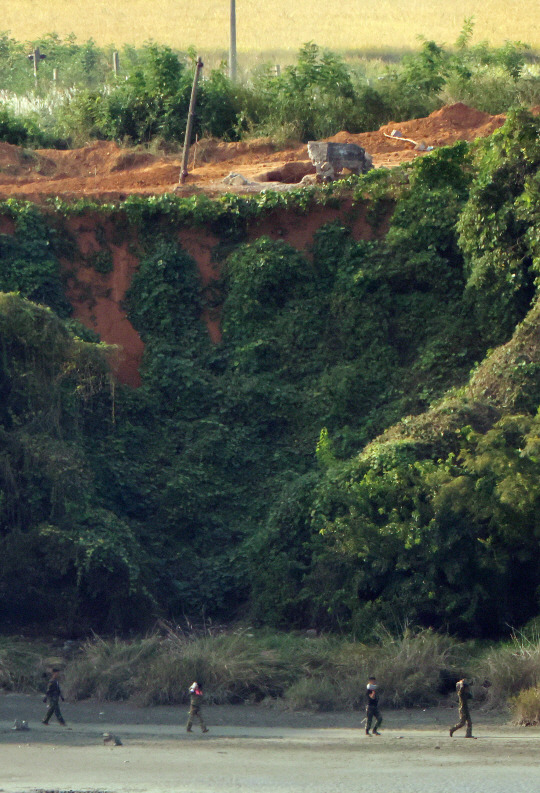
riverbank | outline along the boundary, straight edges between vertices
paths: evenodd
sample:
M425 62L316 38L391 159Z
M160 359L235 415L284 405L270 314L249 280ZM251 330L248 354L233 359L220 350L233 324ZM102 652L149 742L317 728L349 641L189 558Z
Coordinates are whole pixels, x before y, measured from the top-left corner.
M538 756L540 729L511 727L506 712L473 712L476 741L448 737L448 726L457 721L456 707L386 711L381 738L365 738L361 712L308 713L253 706L211 706L204 711L211 731L206 735L185 732L186 707L162 707L140 708L128 703L103 703L92 701L65 704L64 711L70 730L52 723L47 729L40 722L44 708L39 696L14 694L0 696L0 792L5 793L28 793L32 791L85 791L115 793L272 793L347 793L369 781L370 790L380 793L452 793L456 791L503 793L510 789L527 793L537 790L540 783ZM112 748L103 744L103 732L118 734L124 745ZM31 729L26 733L11 730L15 718L26 719Z

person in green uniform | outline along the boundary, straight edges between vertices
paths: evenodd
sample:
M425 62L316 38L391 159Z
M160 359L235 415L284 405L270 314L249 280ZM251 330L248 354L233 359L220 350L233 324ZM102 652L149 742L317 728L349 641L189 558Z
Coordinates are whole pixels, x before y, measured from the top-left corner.
M49 681L45 696L43 700L45 703L48 702L48 709L42 723L47 726L51 717L54 714L61 725L66 726L66 723L59 708L59 700L64 701L59 682L60 670L58 669L53 669L51 677Z
M377 683L375 677L369 677L366 690L366 735L370 735L371 725L374 718L375 722L372 732L373 735L380 735L378 729L382 722L382 717L379 710L379 699L377 691Z
M205 733L209 731L205 724L201 711L203 696L202 688L195 680L189 689L190 707L186 728L187 732L191 732L193 721L196 717L199 720L202 732Z
M470 691L470 685L466 679L462 679L456 684L456 688L458 696L460 721L453 727L449 731L450 737L452 737L455 731L459 730L466 725L466 733L465 737L469 738L473 738L472 733L472 722L469 707L469 700L472 699L472 695Z

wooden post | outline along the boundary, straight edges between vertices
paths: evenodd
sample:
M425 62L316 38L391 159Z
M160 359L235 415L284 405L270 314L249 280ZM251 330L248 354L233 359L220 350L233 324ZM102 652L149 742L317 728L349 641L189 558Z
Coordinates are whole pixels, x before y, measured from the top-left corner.
M33 52L33 63L34 77L37 81L38 73L38 66L41 58L41 54L39 48L40 47L36 47Z
M275 67L275 72L277 77L279 77L281 73L281 69L280 64L276 64Z
M203 66L202 58L198 57L196 64L189 109L188 114L185 137L180 177L180 184L183 184L188 174L187 166L188 162L190 143L195 115L198 81L199 74Z
M236 0L230 0L230 38L229 61L229 79L235 83L237 75L237 61L236 38Z
M112 57L112 61L113 69L115 77L116 78L118 77L119 69L119 55L118 51L114 51Z
M41 54L39 47L36 47L31 54L28 55L28 59L32 61L33 65L34 77L37 83L38 73L38 67L41 60L45 59L46 56L43 54Z
M53 80L55 84L57 83L58 79L58 68L54 68L53 71Z

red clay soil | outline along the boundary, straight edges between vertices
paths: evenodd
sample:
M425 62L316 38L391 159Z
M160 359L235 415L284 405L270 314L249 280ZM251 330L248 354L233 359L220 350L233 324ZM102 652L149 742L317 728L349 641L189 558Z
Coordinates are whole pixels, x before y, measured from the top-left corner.
M46 150L30 151L0 142L0 198L18 197L37 201L55 194L67 199L85 196L100 200L122 199L133 193L150 195L169 192L177 187L181 163L180 155L158 155L135 149L122 149L112 142L95 142L83 148L69 151ZM139 367L145 346L126 316L123 300L138 265L133 238L120 243L111 221L88 213L66 221L79 247L73 257L61 261L67 284L66 293L74 308L74 316L98 333L103 340L120 348L117 371L119 381L137 387L140 383ZM187 182L178 190L182 196L200 192L214 196L228 192L254 192L264 189L288 189L305 175L315 173L304 144L277 151L268 139L228 144L214 140L203 140L195 147ZM405 137L433 148L489 135L504 122L504 116L491 116L460 104L443 108L426 118L402 123L389 123L376 132L352 135L344 130L328 140L358 143L372 156L375 167L391 167L424 155L405 139L385 137L397 130ZM365 219L365 208L344 203L339 210L328 207L315 209L299 223L297 217L282 211L271 213L248 229L250 240L265 235L284 240L300 250L307 251L318 227L338 217L346 221L356 239L371 239L373 231ZM203 230L183 229L178 232L179 242L198 264L202 285L209 290L219 276L211 255L219 240ZM104 242L112 256L113 270L101 275L89 263L91 256L101 250ZM203 318L210 336L217 344L221 338L219 312L207 311ZM223 179L232 172L241 174L253 184L236 186L224 184ZM14 234L14 224L10 219L0 216L0 233Z
M73 307L73 317L99 334L102 340L119 348L118 359L113 363L119 381L137 388L140 384L139 368L144 350L144 345L138 333L128 319L122 304L134 273L138 268L139 260L132 252L132 243L136 241L133 236L119 243L116 237L113 223L109 219L96 218L92 213L67 219L66 224L68 230L76 241L78 249L73 259L61 259L61 264L66 280L66 295ZM112 257L113 265L111 272L102 274L84 264L91 255L100 252L104 241Z
M66 151L50 150L28 151L6 143L0 143L0 197L18 196L38 201L45 195L76 196L90 196L103 200L120 199L130 194L153 194L169 192L177 187L181 163L180 154L158 155L135 149L122 149L114 143L100 141L79 149ZM307 146L300 144L277 151L270 141L264 139L237 143L226 143L214 140L202 140L194 147L187 182L178 190L183 195L201 191L212 195L226 192L253 192L254 188L237 187L223 184L223 180L230 172L239 173L249 180L261 183L256 189L267 189L270 183L298 183L304 174L315 173L307 154ZM471 140L489 135L504 123L504 116L492 116L459 103L438 110L426 118L406 122L390 123L375 132L351 134L344 130L328 140L358 143L372 156L375 167L390 167L423 155L404 139L384 137L396 129L406 138L435 147L451 144L459 140Z

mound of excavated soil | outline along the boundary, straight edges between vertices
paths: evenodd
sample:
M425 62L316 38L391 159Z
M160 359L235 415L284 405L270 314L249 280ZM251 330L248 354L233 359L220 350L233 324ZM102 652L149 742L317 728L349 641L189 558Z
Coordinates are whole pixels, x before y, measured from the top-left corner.
M132 193L152 194L168 192L177 187L181 165L181 154L159 155L136 149L122 149L114 143L99 141L79 149L65 151L53 150L31 151L0 142L0 197L23 196L36 200L45 195L86 196L119 198ZM297 183L305 175L314 172L307 154L307 147L301 144L277 151L268 139L231 143L211 139L199 141L192 149L188 177L180 192L186 194L201 191L211 193L230 191L246 192ZM379 131L357 134L341 131L328 141L357 143L371 154L375 167L391 167L422 155L408 139L432 147L448 145L461 140L469 141L489 135L504 123L504 115L492 116L459 103L444 107L425 118L384 125ZM230 172L239 173L255 185L224 185L223 180ZM402 137L390 137L395 129Z
M414 152L414 145L405 139L410 139L428 146L438 147L452 144L460 140L471 141L479 137L489 136L504 123L505 119L503 115L492 116L460 103L444 107L425 118L402 122L389 122L377 131L353 135L346 132L341 132L329 139L333 141L355 143L361 146L374 156L374 163L381 165L378 155L401 152ZM403 139L396 137L390 137L394 131L400 132Z

